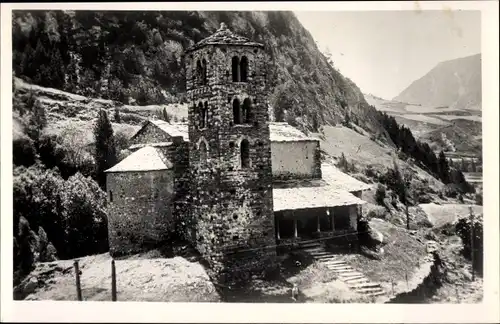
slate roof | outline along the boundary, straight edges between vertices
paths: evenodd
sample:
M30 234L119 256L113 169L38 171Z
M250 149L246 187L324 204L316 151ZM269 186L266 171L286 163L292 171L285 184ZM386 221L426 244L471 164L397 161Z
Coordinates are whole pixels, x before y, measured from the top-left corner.
M119 172L153 171L172 169L173 165L162 153L155 148L150 146L147 146L142 148L131 154L117 164L104 172L108 173Z
M246 46L263 47L263 44L258 43L252 41L245 37L235 34L229 30L225 23L221 23L220 28L213 34L190 47L185 51L186 53L205 46L210 45L231 45Z
M308 136L298 129L292 126L285 122L270 122L269 125L270 133L270 137L272 142L284 142L291 141L289 142L304 141L319 141L316 139Z
M170 123L166 121L162 120L149 120L149 122L155 125L169 135L173 137L182 137L184 141L189 141L188 129L188 125L184 123Z
M271 142L280 142L311 141L318 141L316 138L310 137L306 135L301 131L294 127L284 122L269 122L270 136ZM149 122L153 124L170 136L175 137L181 136L183 140L189 142L188 124L184 123L171 123L161 120L149 120ZM141 131L140 129L136 134Z
M278 211L302 209L312 208L329 207L356 205L361 205L367 203L347 191L337 190L333 187L329 186L319 186L317 187L278 188L273 188L273 202L274 212Z
M362 191L371 189L372 185L360 181L341 171L333 165L326 163L322 163L321 167L322 173L322 179L330 186L337 190L342 190L350 192L357 191Z

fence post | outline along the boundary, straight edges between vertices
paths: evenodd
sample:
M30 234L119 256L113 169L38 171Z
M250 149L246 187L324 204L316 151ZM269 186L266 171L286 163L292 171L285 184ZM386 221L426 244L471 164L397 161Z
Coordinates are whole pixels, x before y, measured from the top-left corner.
M111 262L111 275L112 283L111 281L112 287L112 301L117 301L116 281L116 271L115 266L115 262L114 258Z
M82 294L81 290L80 277L79 265L77 260L75 260L74 263L74 267L76 279L76 285L77 295L78 301L82 301Z

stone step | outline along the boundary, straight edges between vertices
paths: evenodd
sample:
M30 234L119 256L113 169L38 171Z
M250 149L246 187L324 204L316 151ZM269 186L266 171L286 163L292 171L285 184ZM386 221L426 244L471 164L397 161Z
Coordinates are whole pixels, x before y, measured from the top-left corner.
M350 274L352 273L353 274L357 272L353 269L351 268L347 268L349 269L329 269L340 274L345 274L349 273Z
M344 280L350 277L356 276L360 275L363 276L365 275L357 271L352 271L349 273L341 273L339 274L340 278L340 279Z
M352 288L354 289L371 288L381 288L380 284L376 283L370 282L368 280L365 282L348 282L347 285Z
M322 245L316 242L313 242L309 243L301 243L298 245L302 248L310 248L323 247Z
M357 275L354 277L349 277L346 279L343 280L349 285L350 283L351 285L363 283L368 283L369 281L367 278L361 275Z
M322 263L326 264L339 265L344 265L347 263L341 260L337 260L332 258L333 259L324 259L323 258Z
M384 291L379 287L376 287L372 288L358 288L354 289L357 293L366 294L378 293L380 292L384 293Z
M323 251L319 251L315 252L307 252L314 257L320 257L327 256L331 257L331 254L329 252Z
M372 297L381 296L381 295L385 295L385 292L383 291L377 291L379 292L365 293L364 295Z
M354 271L354 269L353 269L349 266L345 265L341 266L332 265L328 265L327 268L331 270L349 270Z
M320 255L317 255L316 257L317 259L328 260L337 260L334 255L328 254L324 254Z

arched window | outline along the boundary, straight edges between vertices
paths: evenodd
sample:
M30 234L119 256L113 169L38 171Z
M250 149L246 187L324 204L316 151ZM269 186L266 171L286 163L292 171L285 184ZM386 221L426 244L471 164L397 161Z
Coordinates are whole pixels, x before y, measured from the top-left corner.
M199 147L200 162L203 166L207 161L207 147L204 141L201 141Z
M203 58L202 65L202 81L203 85L204 85L208 84L207 69L207 61L204 59Z
M249 142L245 139L244 138L241 142L240 147L240 154L241 164L241 168L248 168L250 163L249 158Z
M252 113L251 100L248 98L246 98L243 102L242 110L243 120L244 123L251 123L253 118Z
M241 124L241 112L240 103L238 99L236 97L233 101L233 120L234 124Z
M198 60L197 59L196 68L196 80L198 84L202 84L203 82L203 67L200 61Z
M240 65L240 81L243 82L247 82L248 70L248 60L246 56L244 56L241 58Z
M236 56L235 55L232 59L232 78L233 82L239 82L240 77L239 76L239 58Z
M203 104L200 102L198 105L197 110L199 121L199 128L204 128L204 109Z
M203 128L208 127L208 104L206 101L204 104L204 107L202 111Z

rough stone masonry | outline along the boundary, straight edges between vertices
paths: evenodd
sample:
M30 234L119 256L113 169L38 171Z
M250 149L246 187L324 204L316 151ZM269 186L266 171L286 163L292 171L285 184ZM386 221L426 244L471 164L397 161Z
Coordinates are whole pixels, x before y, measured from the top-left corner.
M266 54L262 45L234 35L223 23L218 31L186 51L186 76L189 105L188 122L190 148L189 153L192 201L191 206L192 242L209 263L213 271L224 279L246 278L253 273L261 273L276 267L276 252L274 234L271 155L266 82Z

